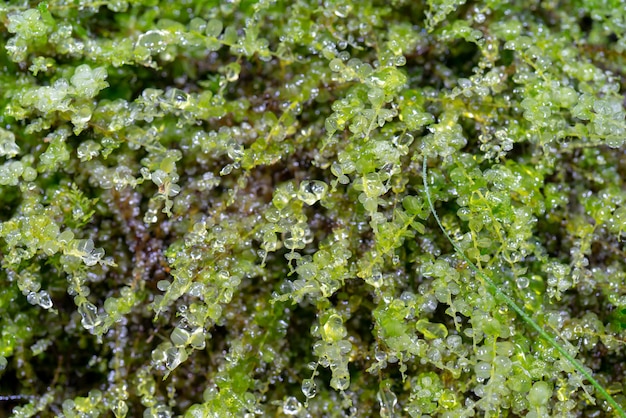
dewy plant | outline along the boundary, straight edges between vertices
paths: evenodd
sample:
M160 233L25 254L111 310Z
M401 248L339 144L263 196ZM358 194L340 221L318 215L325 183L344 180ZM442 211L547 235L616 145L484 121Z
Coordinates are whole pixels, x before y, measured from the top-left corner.
M619 0L509 1L415 0L51 0L47 2L8 0L0 6L0 417L340 417L575 417L626 416L626 124L626 6Z

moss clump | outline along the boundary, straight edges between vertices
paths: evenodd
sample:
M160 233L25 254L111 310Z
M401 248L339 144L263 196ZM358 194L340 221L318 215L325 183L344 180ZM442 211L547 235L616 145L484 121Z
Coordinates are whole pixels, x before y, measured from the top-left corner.
M624 238L626 234L625 142L626 10L617 1L511 2L328 0L266 1L52 0L46 3L11 1L0 5L0 232L0 412L17 417L322 416L578 416L623 415L625 385L626 273ZM502 293L524 310L527 320L503 301ZM452 244L431 214L431 201ZM586 369L582 374L568 357L576 358ZM561 350L542 336L553 335Z

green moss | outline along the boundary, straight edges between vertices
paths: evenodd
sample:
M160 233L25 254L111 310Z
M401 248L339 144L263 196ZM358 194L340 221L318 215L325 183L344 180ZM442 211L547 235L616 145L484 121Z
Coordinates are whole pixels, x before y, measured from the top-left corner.
M437 1L264 0L258 1L52 0L38 4L11 0L0 5L0 215L0 410L17 417L320 416L622 416L625 405L626 271L623 241L626 225L624 181L626 12L619 2Z

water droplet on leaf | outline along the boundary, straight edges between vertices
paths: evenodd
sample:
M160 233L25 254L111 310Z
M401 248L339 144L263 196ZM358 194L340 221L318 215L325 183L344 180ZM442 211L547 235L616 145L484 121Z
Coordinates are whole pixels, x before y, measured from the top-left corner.
M301 385L301 389L305 397L308 399L314 398L317 392L317 386L314 380L315 379L304 379Z
M168 32L161 30L151 30L139 36L137 43L141 46L147 49L151 55L155 55L164 51L167 45L166 38L168 36Z
M305 181L301 183L297 197L302 201L311 206L324 197L328 189L328 185L321 181L315 180L313 181Z
M79 306L78 310L82 318L81 323L85 329L89 330L94 328L102 323L102 318L98 315L98 311L96 306L90 302L85 302Z
M295 397L291 396L286 398L283 404L283 413L286 415L297 415L300 411L302 407L302 404Z

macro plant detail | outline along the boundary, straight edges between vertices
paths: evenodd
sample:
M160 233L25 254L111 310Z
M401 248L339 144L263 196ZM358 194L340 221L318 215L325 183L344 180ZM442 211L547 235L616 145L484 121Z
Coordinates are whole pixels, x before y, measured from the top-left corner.
M52 0L45 2L9 1L0 5L0 278L0 416L46 417L411 416L625 416L626 258L625 119L626 9L619 0L500 1L202 0Z

